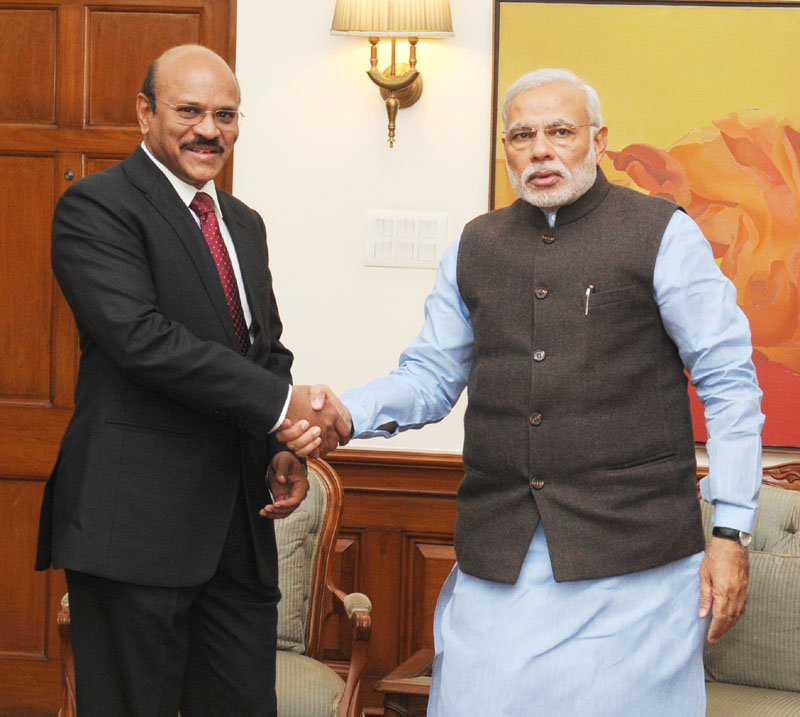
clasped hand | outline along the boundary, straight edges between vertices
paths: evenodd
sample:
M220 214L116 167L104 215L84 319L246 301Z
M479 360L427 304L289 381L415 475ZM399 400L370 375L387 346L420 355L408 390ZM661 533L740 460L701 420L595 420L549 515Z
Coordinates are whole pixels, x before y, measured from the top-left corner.
M350 413L328 386L319 384L312 387L306 385L294 386L286 417L276 434L276 438L283 443L298 457L319 457L341 445L348 444L351 435L352 425Z

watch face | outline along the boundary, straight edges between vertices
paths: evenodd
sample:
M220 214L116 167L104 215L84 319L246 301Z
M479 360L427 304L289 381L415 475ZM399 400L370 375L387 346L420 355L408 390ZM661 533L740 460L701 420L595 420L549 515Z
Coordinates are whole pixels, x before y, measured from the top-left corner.
M752 540L752 536L750 533L746 533L740 530L739 535L739 542L743 547L747 547L751 544Z

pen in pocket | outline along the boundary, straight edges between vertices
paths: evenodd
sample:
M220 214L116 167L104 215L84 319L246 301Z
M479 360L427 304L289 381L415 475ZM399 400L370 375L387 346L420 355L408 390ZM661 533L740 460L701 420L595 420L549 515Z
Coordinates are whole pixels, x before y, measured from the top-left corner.
M585 290L584 315L588 316L589 307L589 303L590 297L595 288L594 284L589 284Z

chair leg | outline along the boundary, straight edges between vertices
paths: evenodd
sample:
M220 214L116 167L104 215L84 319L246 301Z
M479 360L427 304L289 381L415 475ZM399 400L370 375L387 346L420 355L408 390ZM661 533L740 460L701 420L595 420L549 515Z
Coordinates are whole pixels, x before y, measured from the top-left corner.
M61 646L62 668L62 701L60 713L60 717L76 717L75 678L74 657L72 648L70 624L70 615L69 606L62 601L62 608L58 615L57 620Z
M368 660L369 641L371 628L371 616L369 612L358 610L353 613L351 618L352 626L352 634L350 668L347 677L345 689L337 711L337 717L362 717L361 700L361 691Z

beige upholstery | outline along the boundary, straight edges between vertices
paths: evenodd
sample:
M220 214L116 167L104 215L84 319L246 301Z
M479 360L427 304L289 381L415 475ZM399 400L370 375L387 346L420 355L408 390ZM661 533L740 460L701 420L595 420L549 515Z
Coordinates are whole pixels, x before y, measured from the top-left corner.
M732 717L741 715L743 717L798 717L800 713L800 698L799 693L744 686L735 684L707 682L708 707L705 717Z
M322 662L294 652L281 650L277 652L276 667L276 687L278 702L278 717L335 717L339 703L345 688L345 682L329 667Z
M305 629L310 589L313 573L314 561L327 504L327 494L320 485L317 474L312 468L309 472L309 492L303 502L289 517L275 522L276 541L278 546L279 582L282 597L278 607L278 649L303 653L305 649Z
M720 642L713 644L706 643L704 656L708 697L708 715L722 717L764 717L788 715L800 716L800 491L764 484L762 488L750 552L750 585L745 613L737 624ZM703 518L707 536L711 529L712 506L702 503Z

